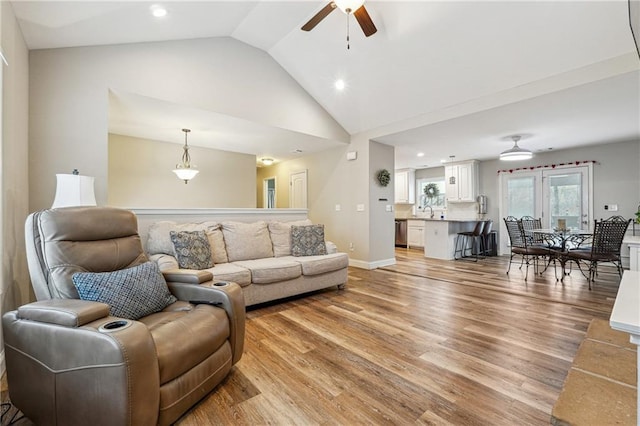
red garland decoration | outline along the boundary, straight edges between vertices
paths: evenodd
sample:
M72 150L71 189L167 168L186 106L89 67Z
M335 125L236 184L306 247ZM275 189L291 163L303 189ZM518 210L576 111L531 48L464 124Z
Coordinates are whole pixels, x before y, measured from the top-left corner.
M498 174L503 173L513 173L514 171L525 170L533 170L543 168L550 168L554 169L559 166L570 166L574 165L577 166L581 164L585 164L590 163L596 164L596 160L588 160L584 161L578 161L565 163L561 163L548 165L542 165L525 167L512 169L498 170L497 172Z

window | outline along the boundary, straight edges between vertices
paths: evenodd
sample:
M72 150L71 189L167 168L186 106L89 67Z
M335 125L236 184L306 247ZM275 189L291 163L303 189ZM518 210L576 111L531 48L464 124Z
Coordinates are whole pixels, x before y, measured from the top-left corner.
M434 178L418 179L417 185L419 201L418 202L418 206L421 210L426 206L430 206L434 208L443 208L446 206L445 202L446 198L445 191L445 177L438 177ZM437 188L437 196L433 196L429 197L425 192L426 187L433 187Z

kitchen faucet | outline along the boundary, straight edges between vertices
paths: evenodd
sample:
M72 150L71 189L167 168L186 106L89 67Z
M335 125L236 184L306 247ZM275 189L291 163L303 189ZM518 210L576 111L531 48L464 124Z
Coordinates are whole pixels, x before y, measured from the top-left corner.
M432 220L434 216L434 212L432 206L428 205L425 205L423 208L423 212L425 211L427 207L430 209L430 217Z

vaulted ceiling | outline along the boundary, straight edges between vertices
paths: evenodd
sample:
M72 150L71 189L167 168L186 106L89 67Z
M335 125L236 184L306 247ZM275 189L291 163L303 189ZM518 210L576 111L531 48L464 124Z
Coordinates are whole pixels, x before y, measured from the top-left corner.
M159 1L155 2L103 1L17 1L11 2L29 49L37 49L212 37L231 37L268 52L349 134L363 133L373 140L396 146L396 167L431 167L455 154L456 160L496 158L501 151L511 147L510 135L523 134L521 145L534 151L640 139L640 62L629 26L628 2L624 0L592 1L367 1L365 5L379 32L366 39L355 20L336 9L309 33L299 30L327 1ZM157 4L167 8L168 15L160 19L151 16L150 9ZM335 79L345 80L346 88L339 92L334 86ZM350 49L345 41L349 27Z

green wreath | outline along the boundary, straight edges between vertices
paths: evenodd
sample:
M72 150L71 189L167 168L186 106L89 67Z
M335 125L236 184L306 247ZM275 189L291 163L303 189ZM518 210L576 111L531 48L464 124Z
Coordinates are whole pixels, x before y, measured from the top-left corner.
M389 184L391 179L389 171L385 169L381 169L377 174L377 179L379 183L381 186L385 187Z
M430 200L439 196L439 191L438 187L436 183L428 183L424 188L424 193Z

